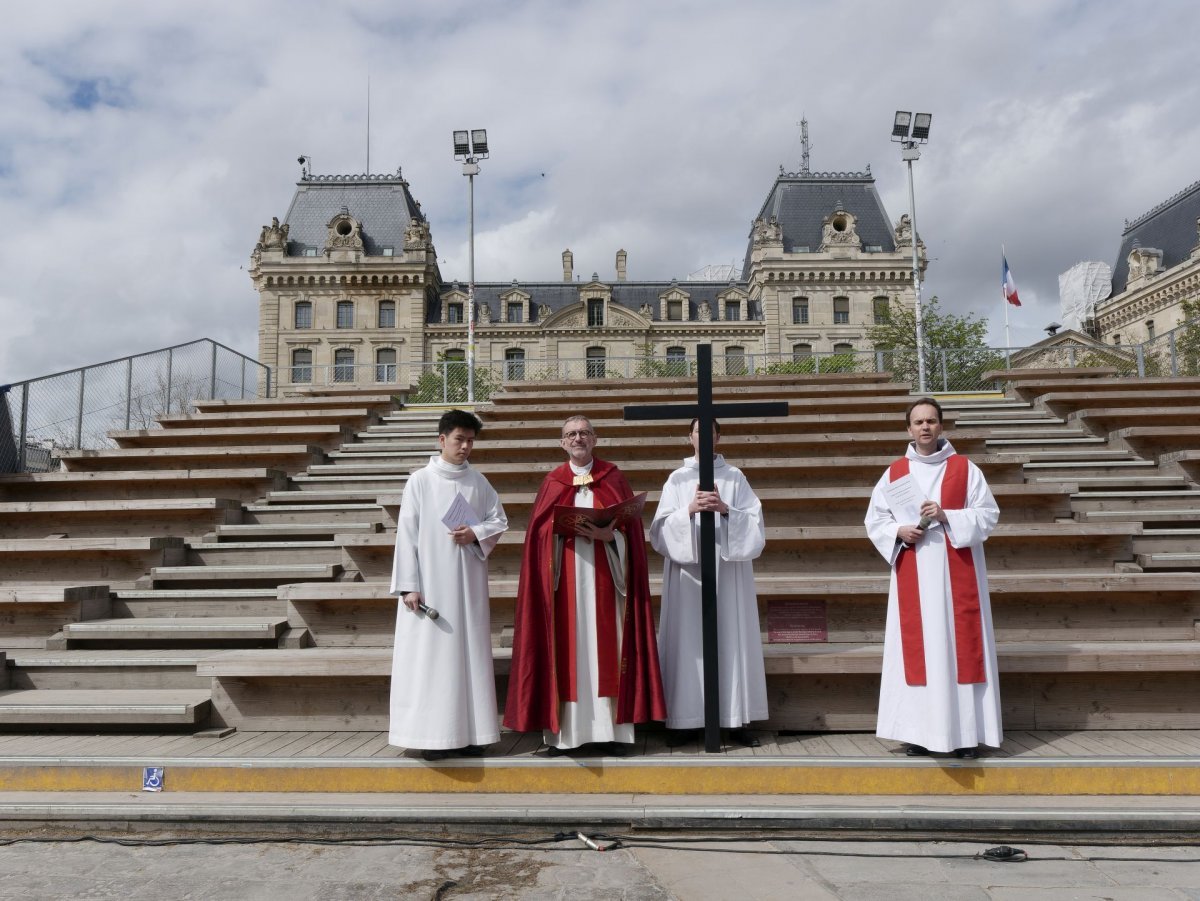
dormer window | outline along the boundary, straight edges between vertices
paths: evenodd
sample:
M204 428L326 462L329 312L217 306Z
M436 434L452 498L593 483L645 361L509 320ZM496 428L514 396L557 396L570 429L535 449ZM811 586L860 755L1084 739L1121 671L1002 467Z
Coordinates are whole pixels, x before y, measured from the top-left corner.
M506 311L506 321L509 323L522 323L524 319L524 313L523 304L518 301L512 301L507 304Z
M464 322L464 315L463 304L460 302L453 302L448 304L447 309L447 322L450 324L460 324Z
M725 301L724 316L725 321L741 321L741 305L740 301L733 300Z
M592 298L587 301L587 315L589 327L599 327L604 325L604 300L601 298Z
M683 312L683 300L669 300L667 303L667 319L670 321L681 321L684 319Z

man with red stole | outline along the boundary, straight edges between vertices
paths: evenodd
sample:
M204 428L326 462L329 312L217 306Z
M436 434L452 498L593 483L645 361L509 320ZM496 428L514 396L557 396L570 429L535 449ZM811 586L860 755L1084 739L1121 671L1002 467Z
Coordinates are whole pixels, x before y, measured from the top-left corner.
M892 568L885 634L877 736L907 743L909 757L952 751L960 758L976 758L978 745L1001 746L1002 732L996 656L983 545L997 523L999 510L981 471L942 437L942 409L935 399L919 398L908 407L907 424L911 442L904 457L892 464L875 486L865 522L870 539Z
M616 466L592 456L598 438L588 418L574 415L563 424L561 444L569 459L543 479L527 529L517 597L512 657L504 724L515 731L540 731L552 757L589 743L612 755L624 756L634 740L634 724L666 718L650 597L644 531L638 516L603 526L580 519L571 536L554 532L554 507L608 508L634 497L629 484Z

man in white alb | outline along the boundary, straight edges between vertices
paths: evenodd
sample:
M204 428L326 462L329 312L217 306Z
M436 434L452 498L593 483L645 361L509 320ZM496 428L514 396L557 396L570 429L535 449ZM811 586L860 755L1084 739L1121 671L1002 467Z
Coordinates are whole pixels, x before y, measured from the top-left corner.
M439 453L407 480L400 509L391 591L401 597L397 617L391 687L389 744L420 750L425 760L441 760L453 754L482 757L484 746L498 741L499 731L492 656L487 559L508 524L495 489L467 462L482 423L471 413L451 409L439 420Z
M667 710L668 746L679 746L697 737L696 733L704 724L704 706L700 552L700 512L710 510L716 514L718 639L720 726L730 729L730 739L743 746L758 747L761 741L745 727L752 721L768 718L765 670L752 563L764 550L765 534L761 505L742 472L714 453L714 491L700 491L698 457L691 457L667 479L649 532L653 548L665 557L658 640ZM693 419L688 438L698 456L700 438L698 421ZM720 425L714 420L713 448L720 442Z
M885 635L877 736L907 743L907 755L920 756L934 752L954 752L959 758L976 758L978 745L1000 747L1002 732L996 657L983 544L998 522L999 510L981 471L942 438L942 409L935 399L921 398L910 404L906 418L911 442L904 457L892 464L874 488L865 523L871 541L892 567Z

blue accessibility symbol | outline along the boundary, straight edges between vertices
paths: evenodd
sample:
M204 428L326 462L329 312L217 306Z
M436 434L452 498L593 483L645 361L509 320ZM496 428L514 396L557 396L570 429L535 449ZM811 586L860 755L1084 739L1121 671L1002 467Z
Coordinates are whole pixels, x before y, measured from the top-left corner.
M162 791L164 778L164 767L143 767L143 783L142 790L145 791L157 792Z

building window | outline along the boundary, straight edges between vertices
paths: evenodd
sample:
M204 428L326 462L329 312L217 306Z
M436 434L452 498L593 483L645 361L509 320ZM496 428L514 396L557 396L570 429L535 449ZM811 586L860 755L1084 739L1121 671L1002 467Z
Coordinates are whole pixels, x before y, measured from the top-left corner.
M299 301L295 303L294 312L294 329L308 329L312 328L312 304L308 301Z
M683 300L672 300L667 302L667 319L670 321L682 321L684 317L683 314Z
M355 356L353 349L342 348L334 351L333 381L338 382L354 382Z
M460 302L448 303L447 310L447 323L452 324L460 324L464 322L463 304Z
M344 328L347 329L354 327L354 305L352 301L338 301L336 308L336 327L340 329Z
M461 349L448 349L442 355L443 361L450 363L465 363L465 351Z
M809 300L805 297L794 297L792 303L792 309L793 323L807 325L809 322Z
M1121 335L1118 333L1113 335L1112 339L1114 345L1121 345Z
M397 378L397 353L395 349L389 348L381 348L376 350L375 357L375 381L380 382L395 382Z
M505 350L505 378L508 380L523 380L525 377L525 350L518 348L513 348Z
M887 324L890 320L890 303L888 297L876 297L873 302L874 318L875 325L882 325Z
M1146 320L1147 340L1153 340L1156 334L1155 329L1155 324L1154 320Z
M294 349L292 354L291 382L296 384L312 382L312 367L313 353L311 349Z
M523 304L516 302L508 304L506 310L506 320L510 323L523 323Z
M385 257L390 257L394 256L394 247L390 246L385 246L381 248L381 255Z
M744 348L736 346L730 346L725 349L725 367L726 375L745 375L747 372Z
M593 327L604 326L604 300L601 298L594 298L587 301L588 326Z
M792 350L793 360L801 360L811 358L812 354L812 345L808 343L800 343L793 345Z
M837 325L842 324L849 324L850 320L849 302L849 298L845 297L835 297L833 300L833 324Z
M379 328L395 328L396 324L396 309L395 302L390 300L384 300L379 302L377 324Z
M303 255L306 257L317 257L317 249L314 247L305 247Z
M589 347L586 351L586 377L590 379L597 379L604 378L605 374L605 367L606 353L604 347Z
M686 375L688 372L686 348L681 346L671 346L666 349L666 375Z
M741 303L738 301L725 301L724 315L725 321L740 321L741 317Z

